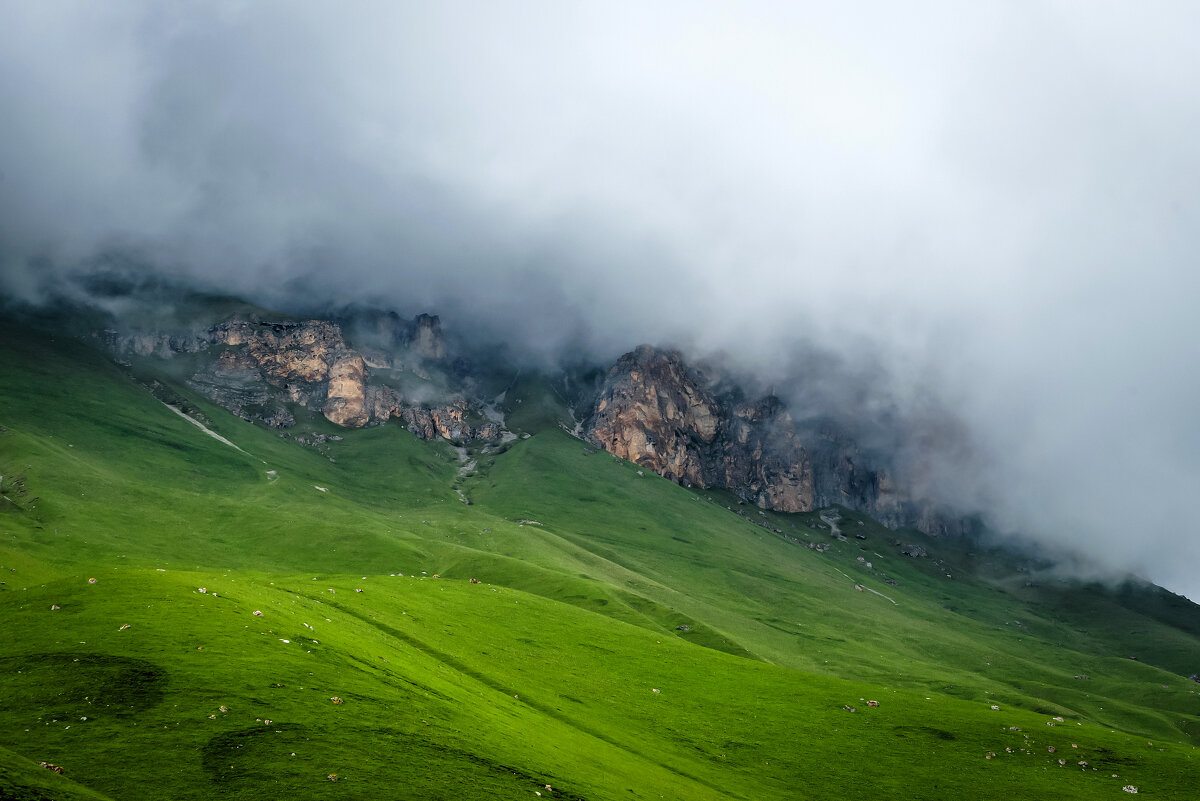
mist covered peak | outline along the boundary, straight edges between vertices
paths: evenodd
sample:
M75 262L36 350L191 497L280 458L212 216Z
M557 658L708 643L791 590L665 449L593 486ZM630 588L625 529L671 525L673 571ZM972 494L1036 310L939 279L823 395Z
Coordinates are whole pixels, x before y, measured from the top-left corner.
M802 428L811 409L858 422L861 448L898 453L892 432L919 429L907 459L927 463L925 490L988 509L997 527L1077 548L1199 595L1200 550L1187 500L1200 480L1200 430L1191 399L1200 394L1194 298L1199 296L1197 171L1195 10L1188 3L1070 8L1046 1L948 14L939 6L770 4L752 9L708 3L542 5L463 10L450 5L345 9L312 3L227 3L191 6L185 15L156 3L14 4L0 33L0 283L9 296L46 302L129 260L149 286L158 278L303 317L354 304L440 315L448 353L456 336L539 370L572 360L609 365L640 342L673 343L694 363L720 364L753 399L773 388ZM1129 498L1140 503L1138 537L1129 537Z

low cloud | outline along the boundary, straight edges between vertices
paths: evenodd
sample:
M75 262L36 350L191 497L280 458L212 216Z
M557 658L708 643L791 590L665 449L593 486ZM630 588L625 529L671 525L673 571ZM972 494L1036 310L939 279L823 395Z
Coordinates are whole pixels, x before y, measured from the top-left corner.
M367 302L440 312L448 326L505 338L550 360L573 348L607 358L642 341L669 342L700 356L724 355L768 385L788 386L796 403L812 396L796 354L813 347L867 380L866 408L894 407L905 421L952 409L973 441L968 470L952 459L929 490L984 504L998 526L1085 551L1111 570L1132 570L1200 599L1200 540L1189 500L1200 479L1200 344L1192 306L1199 295L1200 159L1195 6L1184 2L1086 8L1050 1L968 9L957 3L775 4L352 4L252 2L23 4L9 8L0 38L0 266L3 291L32 299L96 268L98 253L129 253L179 279L283 308Z

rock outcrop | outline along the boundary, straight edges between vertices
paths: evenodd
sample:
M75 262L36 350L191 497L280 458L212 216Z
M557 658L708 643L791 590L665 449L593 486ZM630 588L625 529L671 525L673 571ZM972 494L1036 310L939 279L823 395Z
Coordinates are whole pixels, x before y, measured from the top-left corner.
M706 456L717 437L719 408L696 374L684 365L678 352L665 353L643 345L632 353L625 355L612 367L596 404L588 434L590 440L617 456L634 462L673 480L704 486L711 484Z
M357 428L366 425L371 419L366 406L366 367L362 356L351 351L340 355L331 365L328 372L327 398L323 411L325 417L336 424L346 427Z
M569 404L587 410L580 430L589 441L615 455L684 485L725 488L761 508L785 512L807 512L837 504L861 511L892 527L913 526L932 534L962 533L964 520L911 495L886 454L867 452L847 431L829 419L805 415L799 422L774 394L747 400L740 389L718 384L676 352L642 346L618 359L600 383L579 382ZM122 358L181 358L189 385L240 417L276 428L292 427L303 410L319 413L340 427L355 428L396 420L421 439L497 439L506 433L475 394L472 383L449 358L439 318L425 313L407 322L392 312L359 311L330 320L268 321L242 315L202 330L109 334L109 346ZM355 345L348 343L345 331L353 332Z
M881 456L864 453L854 440L829 421L798 425L782 402L771 394L750 403L729 394L721 395L702 371L686 364L679 353L642 346L620 358L606 376L584 430L591 443L682 484L728 489L761 508L787 512L805 512L837 504L864 512L892 527L913 526L932 534L961 533L964 522L906 494Z
M347 344L340 324L322 320L275 322L235 318L201 331L134 333L107 332L108 345L121 359L133 356L167 359L183 354L204 354L199 367L186 379L193 388L238 416L280 429L295 425L295 406L318 412L337 425L354 429L399 418L414 435L426 439L441 437L454 440L499 437L502 431L497 423L483 420L477 407L461 395L451 394L434 403L409 400L398 388L371 382L371 370L399 370L391 353L379 348L367 348L365 354ZM423 314L406 326L393 314L374 321L378 339L411 355L410 371L424 380L429 376L421 366L423 360L437 361L446 356L438 317Z
M442 360L445 356L445 343L442 335L440 319L437 315L419 314L414 322L414 330L412 336L412 343L415 351L423 358L433 360Z
M588 440L610 452L678 482L696 486L729 488L764 508L793 512L813 510L817 502L811 466L804 449L796 443L794 424L776 399L769 397L755 403L730 404L715 397L704 374L684 363L679 353L643 346L619 359L611 369L597 399L587 432Z

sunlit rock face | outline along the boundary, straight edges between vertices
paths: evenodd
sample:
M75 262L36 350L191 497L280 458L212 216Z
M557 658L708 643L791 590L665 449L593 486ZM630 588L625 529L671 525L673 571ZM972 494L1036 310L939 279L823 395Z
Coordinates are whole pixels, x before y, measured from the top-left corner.
M838 504L867 513L893 527L914 526L933 534L961 533L964 523L926 503L915 500L899 486L889 467L862 450L850 437L828 422L798 425L779 399L770 394L755 401L735 400L730 394L718 395L711 380L700 370L686 364L678 352L661 350L645 345L621 357L607 373L584 431L593 444L681 484L727 489L762 508L786 512L803 512Z
M774 399L731 406L715 398L703 373L685 364L679 353L643 346L619 359L609 372L598 396L588 430L588 439L608 451L683 484L732 489L762 507L784 511L808 511L815 508L813 477L805 450L796 442L791 420Z
M346 427L357 428L366 425L371 418L365 402L366 386L366 369L363 357L352 351L346 351L338 355L329 368L327 382L327 398L323 411L325 417L336 424Z
M622 357L610 370L595 407L588 438L613 454L674 480L704 486L710 486L705 454L717 439L720 409L695 372L688 369L678 353L660 351L644 345L635 351Z

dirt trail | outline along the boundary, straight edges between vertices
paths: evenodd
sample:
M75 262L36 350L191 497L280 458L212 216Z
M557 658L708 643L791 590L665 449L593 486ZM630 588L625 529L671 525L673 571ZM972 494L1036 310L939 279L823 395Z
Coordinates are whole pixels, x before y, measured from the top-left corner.
M844 541L847 539L842 534L837 524L841 519L840 513L835 509L828 509L818 511L819 518L830 527L831 536L839 540ZM839 573L855 582L856 588L872 593L889 601L895 605L900 605L894 599L880 592L855 581L851 576L839 569L835 568Z
M870 592L883 598L898 606L898 602L889 596L860 583L848 574L837 568L833 568L839 573L851 581L855 582L855 588Z
M178 408L169 404L164 403L163 405L184 419L196 426L209 436L226 445L248 456L253 456L242 449L234 443L213 431Z

